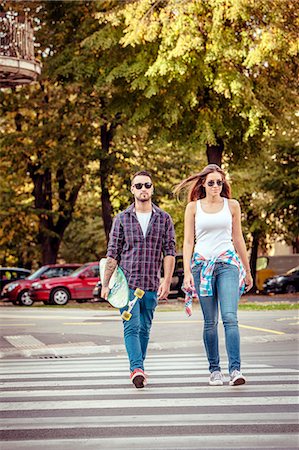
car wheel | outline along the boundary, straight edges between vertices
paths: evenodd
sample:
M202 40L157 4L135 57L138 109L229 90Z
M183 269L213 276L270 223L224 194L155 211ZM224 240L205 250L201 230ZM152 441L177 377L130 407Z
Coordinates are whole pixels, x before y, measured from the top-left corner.
M70 299L70 295L68 291L64 288L60 287L62 288L57 288L52 291L51 296L51 304L55 304L61 306L67 304Z
M23 306L32 306L33 302L29 295L29 291L27 290L23 290L19 295L18 300L20 305Z
M296 293L297 291L295 286L291 284L289 285L287 285L286 288L286 292L290 294L292 293Z

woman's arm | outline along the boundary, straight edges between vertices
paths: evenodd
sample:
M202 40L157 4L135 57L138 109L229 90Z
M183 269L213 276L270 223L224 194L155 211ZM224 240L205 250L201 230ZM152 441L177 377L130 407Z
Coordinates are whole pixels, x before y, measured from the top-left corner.
M253 284L248 257L247 254L246 246L242 231L241 222L241 211L239 203L237 200L229 200L229 204L232 214L232 237L234 246L237 252L246 271L246 277L245 281L246 285L246 291L250 290Z
M190 263L193 252L194 247L195 235L195 223L196 201L188 203L185 211L184 232L183 256L184 268L184 285L185 289L188 289L195 284L192 276Z

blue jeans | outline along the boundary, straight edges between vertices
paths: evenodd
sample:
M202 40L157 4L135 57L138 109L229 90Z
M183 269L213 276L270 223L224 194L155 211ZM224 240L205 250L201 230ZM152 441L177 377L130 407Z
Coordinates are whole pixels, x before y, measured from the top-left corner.
M144 362L146 355L149 338L154 312L157 305L157 292L151 291L145 291L144 296L136 302L131 312L132 316L130 320L128 321L123 320L125 344L130 363L130 372L137 368L140 368L144 370ZM130 300L134 299L134 289L129 289ZM128 308L125 307L120 310L120 314Z
M225 340L229 366L229 373L236 369L240 371L240 338L238 324L237 313L239 297L239 272L237 267L231 264L220 262L216 262L212 278L213 296L203 297L200 298L200 303L204 318L204 325L203 338L209 365L210 373L221 370L220 363L218 337L218 309L220 304L220 310L225 332ZM201 263L192 269L194 279L195 287L199 297Z

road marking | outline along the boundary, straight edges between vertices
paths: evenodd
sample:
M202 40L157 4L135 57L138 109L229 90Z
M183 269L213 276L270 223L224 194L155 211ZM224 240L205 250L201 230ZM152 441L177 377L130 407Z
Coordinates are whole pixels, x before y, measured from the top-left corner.
M4 339L8 342L15 347L19 349L30 349L35 348L46 347L46 344L45 344L41 341L35 338L34 336L30 335L15 335L13 336L3 336Z
M262 328L239 324L240 328L250 329L258 331L263 331L269 333L281 335L287 334L284 332ZM103 322L88 322L89 319L87 317L86 322L64 322L61 324L68 326L73 326L78 325L82 326L95 325L99 325ZM187 320L167 321L160 321L156 320L153 324L187 324ZM34 326L38 325L35 323L27 323L25 324L1 324L0 327L15 327ZM203 323L203 320L190 320L189 323ZM109 318L109 320L113 320L118 321L121 319L117 317L113 319ZM291 325L297 325L299 322L289 324ZM107 320L106 318L102 318L99 320Z
M167 321L155 320L154 323L157 324L185 324L189 322L194 323L202 323L205 321L201 320L196 320L190 319L186 316L185 320L171 320Z
M201 423L210 423L230 425L235 422L236 415L227 413L223 416L217 416L208 414L195 414L151 415L136 415L116 416L101 416L100 425L98 416L79 417L59 416L59 423L54 427L60 429L75 427L80 428L90 428L102 426L108 427L123 426L127 426L128 423L132 423L136 426L147 426L147 427L163 425L177 426L184 425L197 425ZM292 413L283 413L283 419L281 413L246 413L246 424L274 423L272 421L278 421L297 424L298 414ZM15 418L14 422L10 419L2 419L2 423L1 430L14 429L32 429L32 419L28 418ZM53 417L39 417L34 426L38 430L50 428L53 426Z
M209 374L204 357L192 353L148 355L145 369L150 373L147 389L137 390L130 383L128 363L126 356L89 357L70 359L36 360L7 360L2 364L1 391L3 412L0 428L2 438L1 450L72 450L76 448L114 450L119 447L125 450L150 449L154 450L211 448L225 450L240 447L240 442L245 442L248 448L261 449L268 448L281 450L287 441L288 447L297 448L298 437L296 433L297 419L296 407L298 400L295 381L298 371L285 367L275 367L263 364L242 364L248 382L242 386L208 386Z
M84 381L84 377L77 379L68 380L64 376L64 379L60 379L43 381L39 381L31 380L29 381L23 380L19 382L11 381L5 382L5 386L9 388L28 388L45 387L45 383L49 387L64 387L81 386ZM150 377L150 386L163 383L171 386L180 384L181 383L205 383L206 390L209 388L207 384L208 378L208 370L205 375L191 377L177 376L157 379ZM282 382L282 383L298 381L298 376L294 375L263 375L262 380L266 382ZM111 387L111 380L103 378L99 380L95 376L95 379L89 379L85 382L90 386L107 386ZM261 376L257 376L253 375L247 376L247 370L245 374L249 383L257 383L261 382ZM117 384L123 388L128 385L128 375L122 379L117 379ZM20 375L13 377L16 378L20 378ZM41 377L36 377L37 380ZM226 386L221 388L226 389ZM272 372L275 372L274 368Z
M93 396L112 396L137 395L136 391L129 390L124 390L122 385L115 388L108 388L104 387L100 388L67 390L63 387L59 389L47 389L39 390L25 389L18 391L9 391L5 390L1 391L2 395L2 401L6 399L44 397L57 397L61 400L61 397L69 397L84 396L88 397ZM194 394L194 398L198 394L231 394L232 392L236 393L236 387L228 385L228 376L227 378L225 386L209 386L206 384L203 386L183 386L179 387L175 386L171 386L171 393L169 390L169 386L165 387L157 386L149 384L146 390L138 391L138 395L145 397L153 395L162 395L169 394L173 395ZM243 395L245 393L264 392L268 395L275 395L277 392L277 385L254 385L246 384L238 388ZM296 391L297 386L293 384L280 384L279 388L285 393L291 393Z
M116 409L128 407L128 399L118 399L100 400L89 399L87 400L60 400L60 402L48 400L41 402L37 401L29 402L24 401L16 402L1 402L2 412L7 411L13 411L20 410L24 411L35 410L48 410L52 409L59 410L68 409L72 410L79 409L88 409L99 408ZM215 404L215 397L205 398L200 398L162 398L130 399L130 408L161 408L198 407L213 407ZM217 406L239 406L247 407L251 405L258 406L272 405L297 405L298 401L296 397L279 396L275 397L243 397L241 389L235 392L239 396L217 397Z
M129 372L127 368L119 369L110 369L106 367L96 368L93 370L84 370L76 372L72 369L68 369L63 372L60 370L60 377L67 378L74 378L72 379L88 377L91 379L96 377L99 383L104 379L111 376L111 372L113 372L114 377L127 377ZM186 382L186 380L192 381L195 376L194 382L196 378L200 375L207 377L208 372L207 369L186 369L175 368L170 370L164 369L150 369L150 376L173 376L182 377L182 381ZM22 380L34 380L38 379L42 376L44 380L53 378L55 373L44 372L40 373L36 371L33 373L22 373ZM258 370L260 376L264 376L266 374L272 374L276 371L270 367L258 369L254 368L250 368L246 369L246 374L256 374L257 369ZM287 379L295 380L298 375L298 371L285 368L280 368L278 372L287 374L286 377L291 377ZM17 377L12 374L7 374L4 378L8 381ZM293 375L289 374L293 371ZM186 375L184 379L184 374Z
M251 329L259 331L262 331L275 334L282 335L286 334L286 333L274 330L262 328L239 324L239 326L240 328Z
M296 319L299 317L297 316L292 316L294 317L290 317L278 318L274 320L276 321L284 321Z
M16 324L11 323L7 324L8 323L4 324L0 324L0 327L22 327L26 326L24 327L31 326L36 326L36 324L34 323L28 323L24 324L20 323Z
M41 367L37 363L29 367L23 366L18 366L10 367L6 364L3 364L0 372L6 375L20 371L23 375L27 373L48 373L48 374L57 372L58 368L55 364L45 367ZM195 361L191 362L180 361L167 362L167 368L173 370L173 372L179 370L182 363L184 364L184 368L190 373L190 369L194 370L198 373L207 373L207 362L203 361L199 363ZM92 363L84 362L84 370L100 371L111 370L115 373L115 369L127 371L128 365L127 361L116 361L114 362L105 363L105 368L102 367L102 363ZM69 365L66 360L61 360L59 366L59 370L62 375L70 372L75 374L82 371L82 363ZM254 368L259 370L262 369L270 368L270 365L260 364L243 364L242 367L244 371ZM152 362L147 364L147 371L155 371L161 369L161 362Z
M103 323L101 322L64 322L63 325L81 325L85 326L92 325L99 325Z
M81 315L69 316L67 314L61 315L40 315L36 314L34 315L28 315L24 314L18 314L20 315L14 314L5 314L5 318L10 319L17 319L22 318L22 320L29 319L34 319L38 320L43 319L50 320L65 319L67 315L68 320L69 319L75 319L77 320L81 319L82 321L82 313ZM116 319L120 319L119 313L117 311L115 316L110 313L109 317L108 315L96 315L99 313L95 313L92 315L84 316L84 320L87 320L99 318L101 320L110 320L114 318Z
M286 334L286 333L270 329L268 329L256 327L245 325L239 324L239 327L242 328L255 330L259 331L263 331L268 333L279 334L277 335L282 335ZM179 323L185 324L187 323L188 317L186 317L186 320L166 321L161 321L157 320L153 323L156 324L181 324ZM201 320L190 320L190 322L195 323L202 323L205 321ZM221 320L220 323L223 323Z
M246 448L254 448L255 450L268 448L280 450L286 447L286 441L289 449L298 449L298 435L294 433L281 434L277 433L267 433L259 432L258 437L254 434L245 433L233 435L228 433L224 434L214 435L207 434L195 435L186 434L167 436L164 435L135 437L128 435L129 429L122 436L97 438L78 437L75 439L68 438L58 439L37 439L22 441L18 440L10 441L2 441L1 446L1 450L41 450L72 450L75 448L83 448L87 450L101 449L110 450L120 449L127 450L152 449L152 450L181 449L198 450L199 448L228 449L228 450L240 448L240 441L246 444Z

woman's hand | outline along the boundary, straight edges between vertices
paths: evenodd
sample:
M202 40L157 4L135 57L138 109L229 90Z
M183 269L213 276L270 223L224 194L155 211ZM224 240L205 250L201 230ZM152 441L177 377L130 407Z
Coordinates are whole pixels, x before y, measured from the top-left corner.
M245 284L246 288L245 286L245 292L248 292L253 286L253 279L251 275L250 271L246 271Z
M188 291L189 290L194 287L194 281L192 273L191 272L189 273L185 273L184 278L183 285L184 289Z

